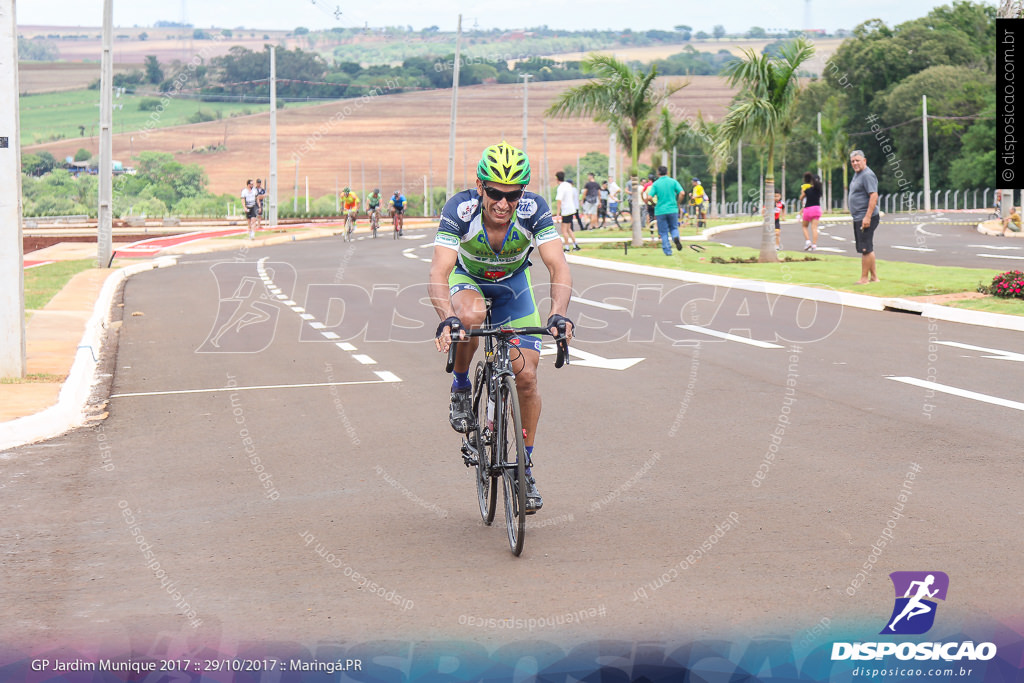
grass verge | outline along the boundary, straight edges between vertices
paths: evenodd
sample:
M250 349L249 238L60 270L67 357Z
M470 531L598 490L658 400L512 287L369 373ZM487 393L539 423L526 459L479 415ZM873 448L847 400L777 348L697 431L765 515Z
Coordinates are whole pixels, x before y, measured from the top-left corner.
M609 243L598 245L584 245L580 255L650 266L731 277L825 288L886 298L901 298L976 292L979 285L988 285L1000 270L937 266L878 260L879 282L862 285L855 284L860 275L860 258L827 254L782 251L781 258L790 257L793 261L774 263L758 263L736 262L758 257L758 250L741 247L728 247L715 243L699 243L706 251L700 252L687 248L670 256L663 255L659 243L636 248L632 247L624 254L623 243ZM1024 301L987 296L982 298L943 302L957 307L1015 315L1024 315Z
M95 259L60 261L51 264L35 267L24 271L25 303L25 310L40 310L78 273L96 267Z

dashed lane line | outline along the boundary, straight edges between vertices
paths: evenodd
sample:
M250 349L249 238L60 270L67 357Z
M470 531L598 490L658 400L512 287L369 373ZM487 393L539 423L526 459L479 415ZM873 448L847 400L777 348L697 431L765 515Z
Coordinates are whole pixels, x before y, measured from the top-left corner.
M303 308L296 306L294 301L287 295L282 293L266 272L265 263L268 257L264 257L257 262L257 272L266 285L269 291L278 293L276 298L286 300L286 304L303 320L313 329L319 331L322 336L329 340L339 339L339 335L326 329L326 325L318 320L311 314L305 312ZM395 374L388 371L375 371L376 375L382 379L368 383L402 381ZM363 365L376 365L378 361L365 354L357 354L353 353L351 357L357 362ZM347 342L337 342L336 346L340 349L350 353L357 350L355 346ZM341 385L366 383L364 382L343 382L334 384Z

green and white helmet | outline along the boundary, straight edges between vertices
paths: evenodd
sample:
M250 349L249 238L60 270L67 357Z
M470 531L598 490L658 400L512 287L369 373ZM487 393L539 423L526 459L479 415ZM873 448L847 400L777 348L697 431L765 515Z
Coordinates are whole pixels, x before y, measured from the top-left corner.
M477 176L482 180L511 185L526 185L530 182L531 170L529 159L524 152L503 141L485 149L477 168Z

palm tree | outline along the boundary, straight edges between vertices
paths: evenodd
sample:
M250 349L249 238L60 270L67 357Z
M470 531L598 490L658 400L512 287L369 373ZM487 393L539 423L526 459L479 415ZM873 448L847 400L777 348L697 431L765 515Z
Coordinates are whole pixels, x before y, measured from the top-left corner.
M719 144L721 133L721 122L717 123L703 117L702 113L698 112L696 119L687 120L684 138L694 142L698 145L707 157L706 166L712 178L710 208L707 218L711 218L718 200L717 193L717 183L718 175L724 173L729 161L729 154L723 154L722 148Z
M848 153L851 149L849 138L846 132L848 118L844 113L844 108L839 97L833 96L826 101L822 113L822 132L820 140L822 147L822 153L829 163L830 190L831 188L831 171L838 166L842 168L843 176L843 195L842 208L847 208Z
M792 105L799 88L796 70L814 54L814 46L802 37L782 46L777 57L758 55L751 49L745 49L743 58L730 63L723 69L731 86L740 85L740 91L722 123L719 145L723 154L741 138L753 136L762 140L767 147L767 169L764 182L764 205L768 204L774 196L774 164L775 142L780 137L786 121L792 114ZM759 262L779 261L773 246L773 212L765 210Z
M683 83L668 84L663 90L655 90L653 82L657 72L655 65L645 74L635 70L610 55L590 54L581 62L581 70L594 78L583 85L567 89L546 111L547 116L588 116L597 122L606 124L630 151L631 159L633 230L633 246L642 246L639 189L639 152L649 144L655 131L654 114L671 95L687 85Z

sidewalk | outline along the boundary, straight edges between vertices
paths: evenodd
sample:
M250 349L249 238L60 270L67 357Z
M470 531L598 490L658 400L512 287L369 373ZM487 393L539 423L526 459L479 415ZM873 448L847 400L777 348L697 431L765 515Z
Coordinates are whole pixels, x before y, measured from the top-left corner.
M26 375L45 375L37 380L0 385L0 451L55 436L85 423L84 407L94 383L98 358L109 320L112 301L122 281L133 274L156 267L174 265L179 255L248 249L294 241L340 235L341 224L309 224L302 226L289 226L286 231L252 240L206 238L173 245L152 253L145 259L115 259L112 269L94 269L79 273L42 309L31 313L26 328ZM65 242L23 255L26 262L42 262L96 258L97 243ZM436 225L434 220L410 220L405 223L410 230ZM355 235L361 236L369 232L364 219ZM392 226L386 225L380 227L387 234Z

